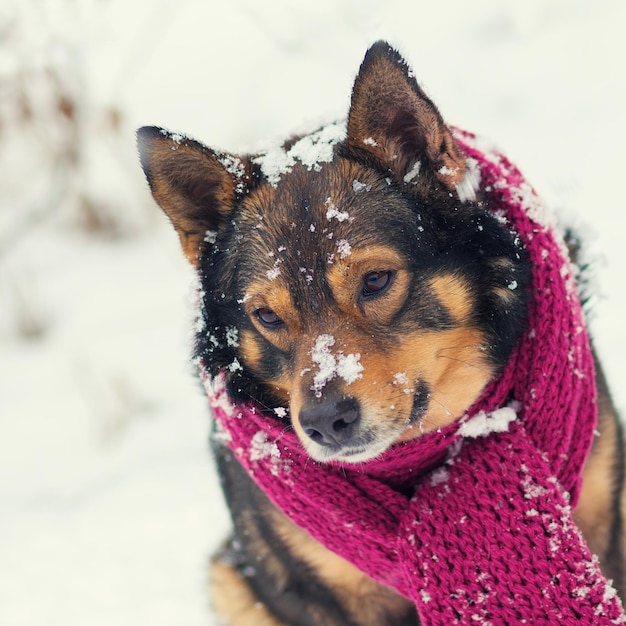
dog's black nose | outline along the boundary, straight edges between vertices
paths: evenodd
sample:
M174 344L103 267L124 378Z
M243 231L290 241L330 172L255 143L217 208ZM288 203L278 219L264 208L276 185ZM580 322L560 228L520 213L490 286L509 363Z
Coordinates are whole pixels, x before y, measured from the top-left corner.
M305 405L299 415L299 421L304 433L316 443L325 446L339 446L348 442L353 435L360 418L359 407L357 400L351 397L342 396L333 398L326 398L311 405Z

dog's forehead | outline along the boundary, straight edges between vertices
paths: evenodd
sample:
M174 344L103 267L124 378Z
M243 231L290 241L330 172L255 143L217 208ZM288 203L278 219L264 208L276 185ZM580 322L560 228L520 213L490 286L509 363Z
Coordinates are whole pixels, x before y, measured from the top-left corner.
M247 249L259 263L263 259L272 266L279 256L287 257L293 262L298 259L309 264L330 262L333 256L345 257L352 248L376 245L390 245L390 226L399 220L405 225L410 221L412 213L401 195L392 189L391 181L377 172L346 160L338 159L314 169L299 165L274 184L262 184L243 201L238 226Z

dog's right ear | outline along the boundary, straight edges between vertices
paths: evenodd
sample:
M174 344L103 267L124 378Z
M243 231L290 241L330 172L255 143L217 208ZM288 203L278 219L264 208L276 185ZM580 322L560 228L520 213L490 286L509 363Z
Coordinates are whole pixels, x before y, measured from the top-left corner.
M137 132L137 141L141 163L154 198L170 219L179 236L184 254L192 265L197 266L204 247L213 241L217 232L230 215L235 205L237 194L243 190L246 176L246 168L243 162L236 157L218 154L197 141L167 131L157 127L142 127Z

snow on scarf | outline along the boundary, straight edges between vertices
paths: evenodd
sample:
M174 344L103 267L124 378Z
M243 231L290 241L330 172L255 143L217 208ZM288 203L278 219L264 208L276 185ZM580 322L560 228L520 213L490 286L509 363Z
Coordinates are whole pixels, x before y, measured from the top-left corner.
M626 623L619 598L604 577L573 521L571 508L578 501L583 466L591 445L596 422L594 364L566 250L533 190L507 158L484 146L471 134L455 131L466 156L476 161L491 209L519 234L528 250L534 269L528 327L502 374L490 384L465 417L443 429L392 447L379 458L357 465L320 464L310 459L286 422L268 416L252 404L233 406L227 398L223 378L209 379L201 366L213 410L226 442L254 480L289 518L327 547L382 584L392 587L415 603L423 625L590 624L598 625Z

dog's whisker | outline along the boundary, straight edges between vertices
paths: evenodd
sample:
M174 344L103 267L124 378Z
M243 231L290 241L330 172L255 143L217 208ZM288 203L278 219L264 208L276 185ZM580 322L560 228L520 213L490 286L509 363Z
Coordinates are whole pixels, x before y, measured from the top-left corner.
M292 430L290 426L289 425L284 427L274 441L277 442L281 440L286 434Z
M481 361L474 363L470 360L441 354L437 354L436 358L441 359L447 359L454 362L461 363L468 366L470 368L479 370L489 374L491 374L491 369L487 368L484 363Z
M448 416L452 417L453 413L447 405L441 401L432 396L431 397L431 401L435 403L441 407L446 413Z

